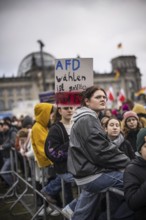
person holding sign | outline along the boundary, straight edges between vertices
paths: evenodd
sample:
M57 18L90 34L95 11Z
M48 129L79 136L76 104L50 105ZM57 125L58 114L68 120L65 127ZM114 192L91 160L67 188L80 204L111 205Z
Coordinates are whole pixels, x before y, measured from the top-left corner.
M71 130L70 139L70 146L68 150L68 172L72 173L78 186L80 186L81 190L82 190L78 200L75 208L74 213L71 219L74 220L80 220L78 219L86 220L88 219L93 220L97 213L96 207L99 201L99 194L102 190L106 189L111 186L118 188L123 188L123 171L128 163L129 159L124 153L120 151L117 145L108 139L98 117L100 112L105 109L107 98L106 92L102 89L95 86L91 86L82 92L81 108L77 109L73 116L74 123Z

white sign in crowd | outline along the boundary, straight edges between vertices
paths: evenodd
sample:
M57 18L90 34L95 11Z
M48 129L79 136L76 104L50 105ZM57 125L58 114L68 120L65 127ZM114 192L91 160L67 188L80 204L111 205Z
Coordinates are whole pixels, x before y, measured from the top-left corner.
M67 58L69 59L56 59L55 64L55 93L66 92L78 91L82 91L86 89L88 87L93 85L93 58L75 58L71 59Z

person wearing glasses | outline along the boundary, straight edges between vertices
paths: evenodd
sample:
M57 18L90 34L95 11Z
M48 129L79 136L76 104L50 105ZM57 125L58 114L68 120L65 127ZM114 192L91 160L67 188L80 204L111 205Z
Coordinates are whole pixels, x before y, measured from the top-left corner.
M77 201L72 220L85 220L89 219L92 220L98 215L96 206L97 207L99 203L99 193L104 190L111 186L118 188L123 188L123 171L130 160L119 148L117 145L109 140L102 126L98 117L101 111L105 110L107 99L107 95L105 91L101 88L95 86L91 86L82 92L81 107L74 112L73 119L74 123L71 130L70 139L70 145L68 151L68 171L74 176L76 184L81 188L81 193Z
M72 116L74 112L74 107L70 106L66 106L62 107L57 107L56 112L54 115L54 123L50 128L45 144L45 152L47 157L53 162L56 174L65 181L65 200L66 204L70 203L73 199L72 187L71 183L74 182L72 174L68 173L67 168L67 159L69 143L69 139L71 130L73 123L71 120ZM47 186L45 186L42 190L42 191L47 192Z

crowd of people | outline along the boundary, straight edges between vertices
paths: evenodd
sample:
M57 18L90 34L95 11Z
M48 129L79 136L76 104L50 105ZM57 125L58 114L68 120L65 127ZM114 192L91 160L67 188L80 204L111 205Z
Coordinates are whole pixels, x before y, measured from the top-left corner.
M71 106L58 106L48 103L37 103L34 109L34 118L27 115L17 119L16 117L10 118L7 117L0 121L0 175L1 181L5 187L11 187L14 182L12 174L4 172L11 170L10 150L12 148L16 150L18 156L21 175L24 175L24 168L23 157L27 159L28 174L27 182L32 180L30 161L33 158L35 162L35 180L37 189L46 199L50 203L55 204L61 208L63 213L71 220L106 220L106 211L105 196L104 192L110 187L118 188L124 192L124 197L116 195L110 194L111 204L111 220L123 219L132 220L146 219L146 174L145 170L146 164L146 110L144 106L140 104L134 103L128 100L121 105L120 109L106 109L107 95L104 89L93 86L83 91L81 95L81 106L77 107ZM65 204L62 203L62 199L60 193L62 189L61 180L64 181ZM80 193L78 197L75 197L73 191L73 184L80 188ZM57 215L60 213L56 210L52 210L48 204L47 211L53 215ZM38 209L43 203L42 198L37 195L37 203ZM45 186L42 185L42 167L45 172ZM41 215L45 214L42 209Z

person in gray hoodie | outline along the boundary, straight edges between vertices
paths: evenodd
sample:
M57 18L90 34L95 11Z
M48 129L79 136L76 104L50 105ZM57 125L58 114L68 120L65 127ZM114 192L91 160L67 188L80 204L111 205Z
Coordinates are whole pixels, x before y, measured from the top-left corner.
M98 203L99 197L99 193L104 190L111 186L118 188L123 188L123 171L129 162L129 158L119 149L117 145L109 140L102 126L98 117L100 112L105 109L106 105L107 97L106 93L103 89L93 86L88 88L82 93L81 108L77 109L73 117L74 124L71 130L70 139L70 145L68 151L68 171L73 174L74 177L77 184L81 189L81 193L79 197L75 208L74 213L71 219L76 220L82 219L83 220L94 220L96 213L96 208L95 208Z

